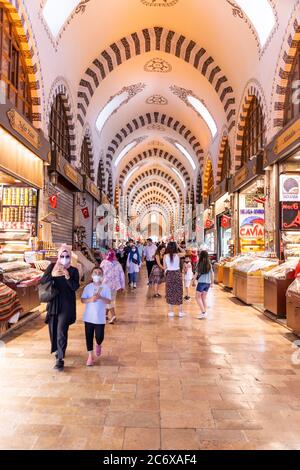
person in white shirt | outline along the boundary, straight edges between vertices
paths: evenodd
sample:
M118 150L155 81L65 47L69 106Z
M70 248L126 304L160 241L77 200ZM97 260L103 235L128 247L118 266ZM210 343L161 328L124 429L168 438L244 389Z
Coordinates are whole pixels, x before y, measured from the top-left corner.
M81 297L82 303L86 305L83 316L83 320L85 324L85 329L87 349L88 353L87 366L93 366L94 364L93 350L94 336L96 340L96 347L95 352L97 357L101 356L101 348L104 338L106 319L106 305L111 303L111 291L109 287L103 284L103 272L101 268L94 268L92 275L93 282L86 286Z
M148 239L147 240L147 245L144 249L144 259L146 260L146 264L148 276L148 280L149 280L151 272L155 263L155 257L157 249L157 247L153 242L151 238L150 238Z

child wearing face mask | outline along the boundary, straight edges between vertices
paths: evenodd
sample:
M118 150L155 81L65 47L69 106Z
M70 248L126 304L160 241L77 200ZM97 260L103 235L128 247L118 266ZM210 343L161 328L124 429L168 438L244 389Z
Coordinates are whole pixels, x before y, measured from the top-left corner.
M96 357L100 357L102 351L101 346L104 340L104 336L106 320L106 305L111 303L111 291L109 287L103 284L103 272L101 268L94 268L92 275L93 282L86 286L81 297L82 303L86 305L83 318L85 324L86 346L87 344L88 357L86 365L90 367L94 365L94 338L96 339L95 354Z
M137 285L137 276L140 270L141 263L141 259L137 248L134 244L131 249L128 255L127 264L127 270L129 278L129 284L132 289L136 289Z

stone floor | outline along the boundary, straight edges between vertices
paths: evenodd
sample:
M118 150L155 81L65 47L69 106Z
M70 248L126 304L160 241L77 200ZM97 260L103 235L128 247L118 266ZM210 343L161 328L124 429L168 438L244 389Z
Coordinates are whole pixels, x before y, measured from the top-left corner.
M71 328L65 373L58 373L53 370L53 359L50 355L47 329L41 316L15 333L0 350L0 449L217 449L300 449L300 355L293 347L294 336L283 327L269 320L252 308L243 305L219 287L214 287L210 293L209 319L200 321L196 319L197 309L194 299L185 305L185 319L168 319L165 301L149 298L144 281L137 291L121 295L118 302L119 322L113 326L107 326L103 356L94 368L87 368L81 306L79 306L78 323Z

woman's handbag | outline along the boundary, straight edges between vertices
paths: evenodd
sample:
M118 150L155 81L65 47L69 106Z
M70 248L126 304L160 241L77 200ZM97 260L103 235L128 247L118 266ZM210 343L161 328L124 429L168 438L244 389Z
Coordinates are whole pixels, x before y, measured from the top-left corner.
M38 293L40 302L45 303L51 302L58 294L59 293L57 289L55 288L53 284L53 280L50 280L42 284L39 284L38 289Z

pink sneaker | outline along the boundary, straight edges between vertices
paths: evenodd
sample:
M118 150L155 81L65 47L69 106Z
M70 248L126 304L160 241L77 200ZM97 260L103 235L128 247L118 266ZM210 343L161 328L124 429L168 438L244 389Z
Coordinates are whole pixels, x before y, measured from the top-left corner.
M102 350L101 345L96 344L96 350L95 348L96 356L99 357L100 357L102 352Z
M86 365L86 366L90 367L94 365L94 363L93 358L89 355Z

